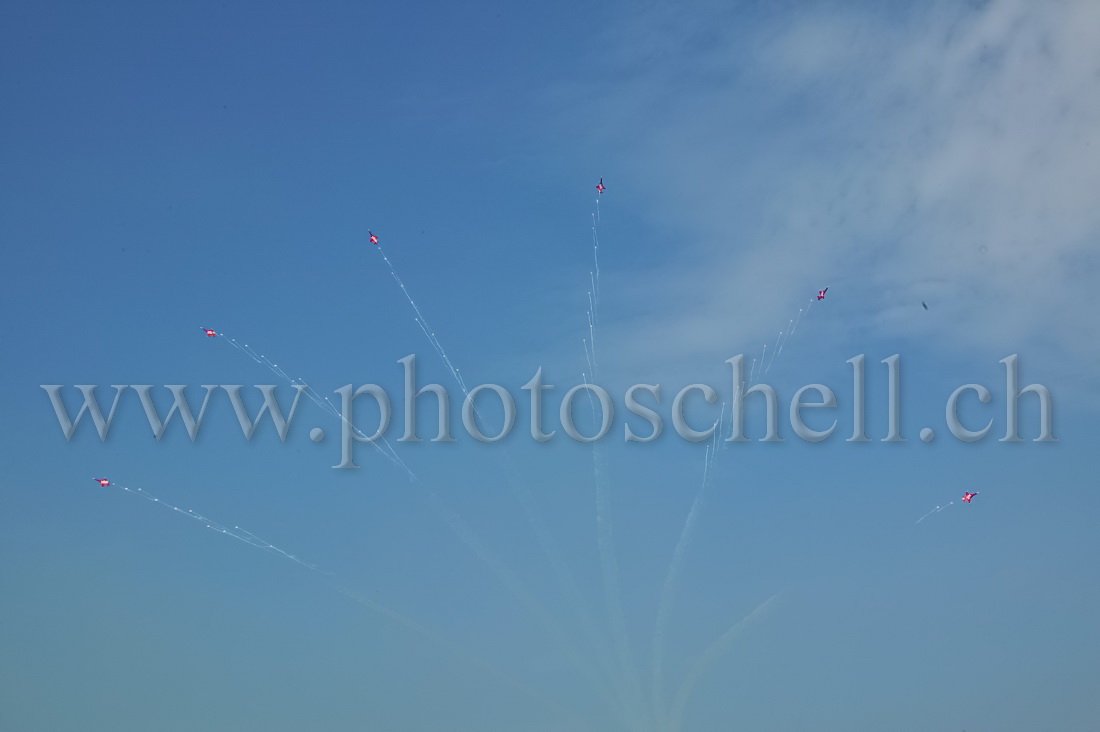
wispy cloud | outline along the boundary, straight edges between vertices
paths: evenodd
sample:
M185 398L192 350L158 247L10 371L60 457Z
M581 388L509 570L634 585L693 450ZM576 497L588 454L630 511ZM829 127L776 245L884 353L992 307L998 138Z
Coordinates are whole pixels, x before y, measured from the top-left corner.
M1040 349L1053 363L1077 364L1100 356L1096 295L1100 284L1100 44L1095 43L1100 6L1086 2L1038 4L1012 0L965 7L946 3L927 7L802 5L780 11L657 4L606 43L608 70L600 76L600 101L584 110L585 122L605 125L602 140L614 140L623 178L632 179L655 224L676 232L674 253L627 286L639 303L658 300L662 307L642 309L646 322L603 337L624 347L631 358L714 355L715 344L762 339L819 286L833 285L836 306L855 333L918 338L949 348Z

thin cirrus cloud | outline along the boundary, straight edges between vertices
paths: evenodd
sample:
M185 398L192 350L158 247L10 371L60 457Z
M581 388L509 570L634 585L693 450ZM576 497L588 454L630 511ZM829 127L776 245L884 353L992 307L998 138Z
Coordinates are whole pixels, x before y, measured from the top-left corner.
M652 5L627 31L607 39L605 88L582 114L586 125L596 120L622 151L621 176L632 178L652 220L676 233L675 256L655 257L654 265L614 284L629 301L663 303L659 309L638 307L646 321L605 326L604 340L632 360L716 356L715 343L763 341L812 291L831 283L836 306L852 330L873 337L912 338L963 354L976 349L1032 350L1054 368L1093 378L1075 366L1100 355L1094 294L1100 284L1100 138L1100 48L1090 31L1100 26L1100 6L1090 3L1033 4L1018 0L967 7L945 4L909 8L809 5L783 11Z

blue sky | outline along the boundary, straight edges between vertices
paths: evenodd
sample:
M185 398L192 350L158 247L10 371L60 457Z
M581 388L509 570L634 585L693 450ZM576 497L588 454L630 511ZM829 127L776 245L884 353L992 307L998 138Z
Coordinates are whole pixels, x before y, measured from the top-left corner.
M9 4L0 11L4 197L0 201L4 469L0 521L0 722L7 729L767 730L1091 729L1099 712L1090 680L1098 643L1095 467L1098 255L1100 169L1097 10L1087 3L866 4L616 3L527 8L502 4L227 4ZM460 396L365 231L378 233L394 266L468 384L504 384L521 403L517 433L498 445L476 444L453 418L457 442L396 445L418 483L362 444L358 470L338 470L337 422L304 400L285 443L267 423L246 443L224 393L215 396L196 442L176 423L155 442L134 393L125 393L106 443L85 423L65 442L41 384L112 384L187 384L195 406L205 384L276 384L272 373L198 327L210 327L247 343L323 393L372 381L400 394L400 357L417 353L420 383L439 382ZM623 444L623 391L633 383L662 384L662 414L679 388L702 381L729 395L728 357L760 354L825 285L830 297L804 315L765 378L780 393L783 443L744 442L718 453L667 605L660 694L652 695L656 619L674 550L702 483L706 447L667 434L652 444ZM584 379L596 180L600 177L598 376L619 407L599 464L591 447L562 438L538 445L526 437L525 382L543 367L551 427L563 392ZM1021 386L1039 381L1053 393L1056 443L1038 443L1035 397L1021 399L1022 443L1004 443L1004 356L1020 354ZM341 578L334 580L90 479L100 475L253 532ZM796 439L785 406L800 385L818 382L837 392L833 437L815 445ZM963 445L943 425L946 396L967 382L989 386L993 402L963 408L968 426L995 420L987 440ZM867 354L869 443L851 443L851 356ZM903 443L886 443L885 357L901 353ZM599 485L618 570L609 590L597 521ZM617 629L629 648L604 673L599 649L613 656ZM341 591L393 608L404 624ZM749 412L750 435L762 436L762 414ZM748 617L719 649L711 644Z

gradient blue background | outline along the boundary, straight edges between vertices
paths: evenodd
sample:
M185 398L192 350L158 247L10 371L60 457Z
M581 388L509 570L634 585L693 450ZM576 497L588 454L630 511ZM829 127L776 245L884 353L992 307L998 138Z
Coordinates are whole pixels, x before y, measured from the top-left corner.
M510 483L520 474L603 636L611 638L598 553L592 449L563 437L539 446L526 437L525 381L544 367L550 427L563 391L582 380L596 179L605 177L600 223L599 378L621 407L607 448L622 609L634 663L648 691L655 614L670 557L701 480L705 449L671 433L652 445L622 444L622 390L633 382L662 383L662 414L680 386L705 381L729 396L727 357L760 353L824 285L830 298L802 321L766 378L780 392L783 444L742 443L720 453L671 610L664 667L670 695L713 639L775 595L694 687L682 724L688 730L1095 730L1098 587L1096 397L1100 145L1095 7L1085 3L835 7L830 4L575 4L531 9L512 4L6 3L0 13L2 403L0 547L0 727L13 730L588 730L665 728L635 703L632 726L617 721L540 621L392 466L362 444L358 470L338 471L337 423L304 400L285 444L267 423L246 443L223 393L215 396L196 442L175 422L156 443L134 393L125 394L106 443L84 422L66 443L41 384L116 384L189 384L195 406L203 384L277 384L272 374L198 328L211 327L250 344L323 392L374 381L400 393L399 357L418 353L421 378L455 389L365 232L373 229L467 382L505 384L520 401L520 423L505 445L460 441L398 445L399 455L582 645L586 644ZM439 634L440 644L338 593L332 581L90 479L102 475L263 536ZM1038 380L1054 393L1056 443L1004 443L1004 356L1020 353L1022 386ZM836 389L838 430L826 443L804 444L790 430L784 405L799 386L816 381ZM945 431L943 405L956 385L985 383L994 402L964 410L969 425L995 420L986 441L961 445ZM845 443L851 429L850 357L868 356L868 443ZM902 354L903 443L885 444L885 357ZM1022 435L1037 436L1035 397L1021 400ZM922 514L953 499L957 504L916 524ZM939 433L931 445L916 439L924 425Z

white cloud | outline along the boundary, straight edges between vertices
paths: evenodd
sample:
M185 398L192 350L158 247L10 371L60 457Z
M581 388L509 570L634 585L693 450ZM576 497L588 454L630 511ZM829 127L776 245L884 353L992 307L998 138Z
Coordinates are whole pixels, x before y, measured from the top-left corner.
M783 12L654 6L623 34L609 36L610 57L623 71L595 110L584 110L586 124L598 119L623 153L620 176L634 178L654 222L680 233L675 258L634 281L615 284L633 291L637 304L658 299L663 307L603 339L631 359L711 356L731 342L765 339L802 298L828 283L853 332L929 339L946 348L1046 349L1052 364L1094 363L1100 352L1096 297L1100 289L1100 46L1100 5L1088 2L1037 4L1018 0L968 8L948 5L900 10L802 6Z

